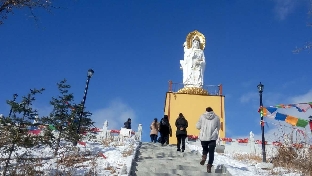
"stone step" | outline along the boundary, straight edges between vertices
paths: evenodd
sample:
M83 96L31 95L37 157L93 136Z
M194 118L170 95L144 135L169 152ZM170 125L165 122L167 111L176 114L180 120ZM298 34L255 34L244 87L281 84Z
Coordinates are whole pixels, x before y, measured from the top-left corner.
M192 170L197 171L197 170L202 167L205 168L207 167L201 165L200 166L198 162L195 166L195 164L191 162L178 162L180 163L176 165L175 162L158 162L157 160L157 165L154 165L150 162L146 163L146 162L139 163L141 162L136 163L139 164L141 166L143 166L141 170L152 171L154 172L158 170L167 169L185 170Z
M188 171L173 173L159 173L143 172L138 171L131 176L231 176L227 174L217 173L210 173L198 171L194 171L188 172Z
M157 158L149 159L141 158L137 158L135 161L141 164L151 164L157 162L159 166L160 165L165 165L169 163L169 164L182 165L190 165L195 166L199 165L199 160L195 160L190 158L172 158L169 157L165 158Z
M186 170L190 170L190 171L194 170L196 171L204 169L205 171L206 167L206 163L205 165L201 165L198 163L188 162L190 161L179 162L179 164L175 165L175 162L162 162L157 161L157 165L153 165L152 163L141 162L143 163L138 162L136 163L141 165L139 166L143 168L139 170L142 171L150 171L154 172L158 170L167 169ZM227 172L225 167L222 165L212 166L212 171L218 173L223 173Z
M231 174L227 171L225 167L221 166L215 166L211 169L213 173L206 173L206 165L203 166L198 163L201 159L201 155L197 152L191 151L187 149L183 152L176 151L176 146L174 145L160 146L160 144L146 143L142 143L142 144L138 152L132 165L131 172L130 176L165 176L169 175L190 176L200 176L204 175L221 176L230 176Z
M162 170L154 170L151 168L150 170L146 169L141 169L135 172L137 176L152 175L150 176L161 175L171 175L190 176L212 176L231 176L231 174L227 171L223 170L224 173L223 174L221 169L220 171L220 167L215 169L213 166L212 171L212 173L207 173L206 171L206 167L204 166L200 167L197 167L196 170L190 170L183 168L183 170L175 169L170 169L172 168L167 169L166 167L162 168L159 168Z
M187 158L198 159L202 158L198 155L193 153L189 153L185 152L184 153L180 152L157 152L153 153L144 151L141 151L139 155L138 153L138 157L149 159L156 158L167 158L165 157L178 158L184 157Z

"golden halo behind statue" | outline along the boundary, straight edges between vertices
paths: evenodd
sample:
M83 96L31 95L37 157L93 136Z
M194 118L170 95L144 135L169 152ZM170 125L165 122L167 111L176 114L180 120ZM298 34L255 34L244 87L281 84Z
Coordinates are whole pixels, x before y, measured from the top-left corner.
M203 34L196 30L193 30L195 31L189 33L186 38L186 42L187 46L188 49L192 48L192 42L194 38L198 38L200 42L200 49L203 50L205 49L205 36Z

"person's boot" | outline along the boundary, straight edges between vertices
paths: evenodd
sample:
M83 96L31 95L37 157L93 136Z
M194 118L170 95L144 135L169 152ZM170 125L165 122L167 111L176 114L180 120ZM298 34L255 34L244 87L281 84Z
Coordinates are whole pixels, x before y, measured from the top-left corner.
M200 161L200 165L204 165L206 161L207 157L207 155L202 155L202 160Z
M211 173L212 164L207 164L207 172L210 173Z

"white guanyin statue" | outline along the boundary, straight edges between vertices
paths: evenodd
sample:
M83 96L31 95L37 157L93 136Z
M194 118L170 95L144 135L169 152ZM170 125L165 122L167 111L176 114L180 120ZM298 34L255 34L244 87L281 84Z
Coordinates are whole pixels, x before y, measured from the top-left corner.
M189 33L184 44L184 60L180 60L181 69L183 70L183 81L184 87L193 87L202 88L203 84L205 65L205 58L203 50L204 50L205 44L205 36L196 30L190 33Z

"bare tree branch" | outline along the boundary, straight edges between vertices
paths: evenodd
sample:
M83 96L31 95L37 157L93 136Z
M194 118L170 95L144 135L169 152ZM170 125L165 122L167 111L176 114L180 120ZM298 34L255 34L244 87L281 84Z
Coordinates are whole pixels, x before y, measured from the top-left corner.
M2 22L9 17L7 16L11 13L13 13L13 9L29 8L31 11L31 15L34 17L35 17L34 13L32 11L36 8L41 8L46 10L50 12L51 8L55 8L56 7L52 6L52 0L0 0L0 25L4 23Z

